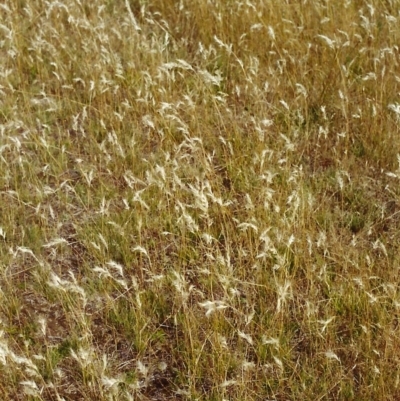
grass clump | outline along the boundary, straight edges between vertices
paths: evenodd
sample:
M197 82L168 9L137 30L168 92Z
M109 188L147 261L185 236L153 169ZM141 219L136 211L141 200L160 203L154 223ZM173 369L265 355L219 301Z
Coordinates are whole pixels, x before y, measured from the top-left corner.
M6 0L1 7L3 38L0 43L0 390L1 399L62 400L299 400L396 400L400 398L399 382L400 350L398 346L399 278L399 133L398 54L400 6L396 2L311 0L297 2L197 0L56 2Z

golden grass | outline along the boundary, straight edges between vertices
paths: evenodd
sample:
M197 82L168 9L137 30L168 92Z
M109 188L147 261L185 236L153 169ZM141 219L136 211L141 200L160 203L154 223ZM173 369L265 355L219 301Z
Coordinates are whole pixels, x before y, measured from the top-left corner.
M399 41L400 2L394 1L308 1L104 0L78 1L5 0L0 8L0 243L0 399L14 400L400 400L399 291L400 210L399 205L400 152Z

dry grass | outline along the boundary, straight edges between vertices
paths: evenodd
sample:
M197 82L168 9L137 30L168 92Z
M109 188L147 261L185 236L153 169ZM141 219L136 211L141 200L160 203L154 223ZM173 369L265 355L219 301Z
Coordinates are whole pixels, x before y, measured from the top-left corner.
M400 3L396 1L307 0L285 1L172 0L80 1L5 0L0 7L0 396L4 400L396 400L400 399L399 292L400 209L399 204L400 153L399 42Z

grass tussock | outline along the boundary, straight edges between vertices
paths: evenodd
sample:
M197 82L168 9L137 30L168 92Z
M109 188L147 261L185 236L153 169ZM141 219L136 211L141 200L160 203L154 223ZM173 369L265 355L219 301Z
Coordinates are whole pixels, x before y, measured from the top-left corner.
M399 293L400 210L399 205L400 152L399 45L400 2L392 1L208 1L204 0L120 1L4 1L0 10L0 393L3 400L327 400L400 400Z

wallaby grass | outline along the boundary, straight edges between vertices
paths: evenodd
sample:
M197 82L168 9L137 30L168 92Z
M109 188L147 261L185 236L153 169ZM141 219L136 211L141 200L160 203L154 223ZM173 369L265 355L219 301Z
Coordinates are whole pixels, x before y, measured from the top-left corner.
M295 2L198 0L57 2L7 1L1 6L0 83L0 396L10 400L326 400L399 400L399 234L398 181L400 177L398 59L400 4L395 1L299 1Z

